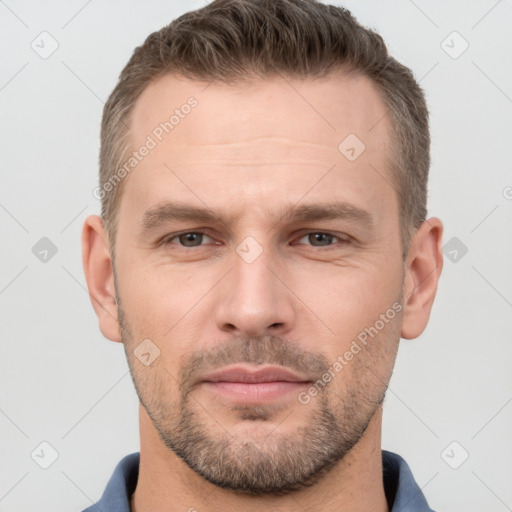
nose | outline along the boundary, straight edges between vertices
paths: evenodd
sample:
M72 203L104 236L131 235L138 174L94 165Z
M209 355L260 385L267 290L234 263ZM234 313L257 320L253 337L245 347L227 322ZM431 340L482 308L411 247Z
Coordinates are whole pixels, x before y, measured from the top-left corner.
M221 331L242 336L282 335L291 330L295 321L296 315L293 299L294 295L286 281L285 269L270 252L264 251L253 261L235 252L231 261L233 266L231 270L216 288L216 324Z

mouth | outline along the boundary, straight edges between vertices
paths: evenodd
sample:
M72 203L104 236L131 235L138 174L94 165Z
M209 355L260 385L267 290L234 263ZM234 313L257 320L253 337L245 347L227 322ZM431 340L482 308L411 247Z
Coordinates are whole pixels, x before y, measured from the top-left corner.
M294 392L298 393L304 388L311 384L311 380L282 367L270 366L256 369L246 366L236 365L208 374L201 378L200 384L209 391L235 402L247 404L259 404L280 399Z

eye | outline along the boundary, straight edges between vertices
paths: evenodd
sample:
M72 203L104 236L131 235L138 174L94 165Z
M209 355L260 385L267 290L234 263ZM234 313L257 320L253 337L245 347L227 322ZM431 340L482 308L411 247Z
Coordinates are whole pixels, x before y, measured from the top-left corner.
M163 239L161 243L165 248L169 245L177 245L178 247L189 248L199 247L204 245L205 238L211 241L214 240L205 233L201 231L189 231L171 235ZM309 232L302 236L297 243L301 245L309 245L313 247L322 247L329 248L338 245L348 244L350 240L327 232ZM301 242L306 239L306 243Z
M348 243L347 239L339 237L330 233L322 232L310 232L299 239L299 244L301 240L307 239L313 247L329 247L333 245L333 241L337 241L341 243L341 244Z
M204 244L200 243L204 240L204 237L212 239L203 232L195 231L193 232L185 232L173 235L162 240L163 245L166 246L177 240L179 246L186 247L198 247Z

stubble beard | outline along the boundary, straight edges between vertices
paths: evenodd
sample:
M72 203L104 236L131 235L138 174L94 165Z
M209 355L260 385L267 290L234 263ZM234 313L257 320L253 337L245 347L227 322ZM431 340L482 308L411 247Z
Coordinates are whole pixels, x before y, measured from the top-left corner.
M309 420L292 434L281 431L279 424L265 436L258 435L258 424L275 421L276 415L283 413L283 409L291 406L276 404L232 407L241 422L254 422L256 435L242 438L217 423L207 411L207 404L199 403L195 396L195 389L191 384L191 376L204 364L247 362L257 364L280 364L313 375L320 375L329 365L324 356L300 351L291 344L273 336L235 340L223 344L210 354L204 352L195 354L181 369L178 381L180 392L173 400L171 393L177 389L176 383L162 367L144 368L132 353L136 343L119 304L119 317L125 349L134 385L140 400L165 446L177 455L194 471L208 481L224 489L251 496L284 495L312 486L342 460L363 436L371 420L384 399L387 383L383 383L378 390L368 388L365 382L369 361L364 362L364 355L350 363L354 365L351 381L346 383L343 397L335 397L328 386L306 405L297 402L296 407L309 407ZM286 413L281 425L286 426ZM143 375L148 369L153 373ZM342 371L338 378L345 378Z

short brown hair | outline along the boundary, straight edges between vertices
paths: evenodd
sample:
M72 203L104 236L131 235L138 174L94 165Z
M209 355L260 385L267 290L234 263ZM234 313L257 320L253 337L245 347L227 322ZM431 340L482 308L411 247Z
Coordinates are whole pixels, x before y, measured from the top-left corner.
M413 233L426 219L427 184L430 161L430 141L427 106L423 92L410 70L391 57L381 36L375 32L360 25L347 9L323 4L313 0L216 0L201 9L184 14L161 29L149 35L143 44L137 48L121 73L117 84L104 107L101 131L100 167L101 215L108 235L112 256L114 257L119 206L123 188L123 180L116 186L107 187L124 161L130 145L129 134L130 117L137 98L147 86L165 74L173 73L192 79L233 83L280 74L295 78L318 78L342 70L359 73L371 79L377 88L388 110L393 128L390 170L400 207L400 224L404 258Z

